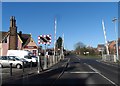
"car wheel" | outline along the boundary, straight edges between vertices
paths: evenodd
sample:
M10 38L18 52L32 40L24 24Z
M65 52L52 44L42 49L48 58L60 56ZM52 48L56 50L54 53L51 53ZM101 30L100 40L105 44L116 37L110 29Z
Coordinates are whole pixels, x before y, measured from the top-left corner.
M16 68L20 69L21 67L21 65L19 64L17 64Z

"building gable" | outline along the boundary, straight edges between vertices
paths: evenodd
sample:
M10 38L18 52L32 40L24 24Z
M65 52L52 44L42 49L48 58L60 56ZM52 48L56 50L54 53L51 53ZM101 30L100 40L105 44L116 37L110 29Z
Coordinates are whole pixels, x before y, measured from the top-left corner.
M0 37L1 35L0 39L0 43L4 42L8 37L9 36L9 32L0 31Z
M32 37L30 35L29 39L28 39L23 47L23 48L36 49L38 48L36 43L34 41Z

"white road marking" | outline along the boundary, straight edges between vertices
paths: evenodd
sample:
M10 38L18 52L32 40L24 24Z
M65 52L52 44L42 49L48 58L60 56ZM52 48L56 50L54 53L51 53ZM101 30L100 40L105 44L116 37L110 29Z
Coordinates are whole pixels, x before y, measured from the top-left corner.
M101 76L107 80L111 83L115 85L115 86L119 86L111 80L109 79L99 72L98 71L98 70L89 65L85 63L84 64L88 65L89 68L96 72Z
M81 59L77 57L74 58L77 58L79 60Z
M70 58L69 58L67 62L71 61L70 60Z
M1 74L11 74L9 73L0 73Z
M88 65L89 68L96 72L98 72L98 70L97 70L91 66L85 63L87 65Z
M107 80L116 86L118 86L118 85L106 77L102 74L101 73L97 73Z
M86 72L88 71L83 71L79 72L81 71L77 71L75 72L63 72L66 73L71 73L75 74L84 73L82 74L89 73L99 73L97 72L88 72L90 71Z

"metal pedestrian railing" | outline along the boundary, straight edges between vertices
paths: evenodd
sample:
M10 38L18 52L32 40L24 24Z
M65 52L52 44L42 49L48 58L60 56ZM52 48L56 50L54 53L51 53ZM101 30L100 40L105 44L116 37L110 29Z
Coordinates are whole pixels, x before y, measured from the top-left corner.
M116 55L108 55L104 54L102 57L102 60L105 61L113 62L117 62Z

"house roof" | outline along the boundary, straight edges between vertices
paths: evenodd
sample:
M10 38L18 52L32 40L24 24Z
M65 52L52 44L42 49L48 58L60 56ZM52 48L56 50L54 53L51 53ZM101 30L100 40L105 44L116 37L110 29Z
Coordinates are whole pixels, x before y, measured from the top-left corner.
M103 44L98 44L98 47L105 47L105 45Z
M9 34L9 32L1 31L0 32L0 44L4 39L4 38L8 36Z
M23 43L22 44L23 47L29 43L30 41L31 35L29 34L21 34L23 35L18 34L20 37Z
M108 44L110 44L115 41L108 41Z
M23 41L22 46L28 45L27 44L30 42L31 36L30 34L21 34L21 36L18 32L18 34L22 41L22 43ZM9 34L9 32L1 31L0 32L0 42L4 40L4 38L8 36Z

